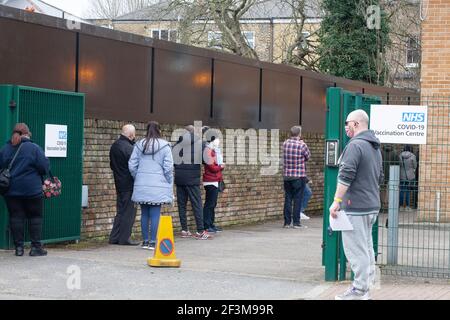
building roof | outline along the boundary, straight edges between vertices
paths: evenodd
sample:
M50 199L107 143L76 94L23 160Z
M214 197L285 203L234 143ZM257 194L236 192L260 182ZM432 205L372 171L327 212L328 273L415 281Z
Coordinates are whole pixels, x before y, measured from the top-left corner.
M125 21L134 21L138 20L157 21L165 20L174 21L183 18L183 12L181 9L175 10L169 10L169 1L161 1L144 9L133 12L120 16L113 20L114 22ZM262 0L253 6L243 15L242 19L258 20L269 19L293 18L292 7L291 7L283 1L277 0ZM323 14L317 0L308 0L306 7L306 16L309 18L319 18L323 16Z
M68 19L82 22L87 23L86 21L78 17L45 2L40 0L0 0L0 5L3 5L15 8L52 16L60 18Z

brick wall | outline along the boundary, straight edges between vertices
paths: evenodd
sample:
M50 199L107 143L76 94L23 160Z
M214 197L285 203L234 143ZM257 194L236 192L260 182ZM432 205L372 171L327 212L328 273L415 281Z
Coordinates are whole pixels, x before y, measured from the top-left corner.
M125 123L120 121L112 121L92 119L85 119L85 137L83 183L89 186L89 207L83 210L82 219L82 237L101 237L109 235L115 214L115 191L112 173L109 167L109 150L111 145L119 135L121 128ZM274 219L281 219L282 215L284 197L281 170L276 175L268 176L260 176L260 165L239 165L227 165L224 174L224 180L228 189L220 195L216 211L216 221L219 226L226 226L237 224L243 224ZM311 149L312 157L308 165L309 176L313 181L313 196L310 201L307 212L311 214L321 212L323 195L323 161L324 139L323 135L304 133L304 139ZM172 215L176 232L180 227L176 205L172 207L163 207L163 213ZM163 137L169 141L173 130L180 126L162 125ZM144 136L146 126L142 123L136 124L138 138ZM195 230L195 222L189 206L188 222L192 230ZM280 136L280 148L287 135L284 131ZM140 236L139 223L136 223L134 232ZM223 147L224 155L227 161L225 134ZM257 146L250 146L248 150L254 151ZM139 222L139 213L137 219Z
M450 182L448 171L450 155L449 141L450 103L450 2L446 0L428 0L426 5L425 19L422 23L422 60L421 103L428 106L428 130L427 145L420 147L420 168L419 185L422 191L419 196L419 207L423 213L420 219L432 221L436 221L438 212L438 196L440 196L439 213L441 221L450 221L450 211L448 205L450 201L450 190L448 186Z

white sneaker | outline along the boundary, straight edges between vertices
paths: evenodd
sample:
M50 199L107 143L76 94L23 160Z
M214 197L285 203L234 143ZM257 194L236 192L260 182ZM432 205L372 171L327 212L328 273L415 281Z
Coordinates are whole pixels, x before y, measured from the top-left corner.
M309 220L310 218L310 217L306 215L302 212L301 213L301 219L305 220Z
M335 300L370 300L370 298L369 291L364 292L360 292L360 291L353 287L350 287L346 292L340 295L335 296Z

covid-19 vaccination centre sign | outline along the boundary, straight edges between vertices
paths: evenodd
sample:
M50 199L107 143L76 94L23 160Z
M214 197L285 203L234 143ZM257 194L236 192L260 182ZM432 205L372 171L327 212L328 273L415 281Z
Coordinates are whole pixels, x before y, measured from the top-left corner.
M374 131L375 135L379 139L381 143L404 144L426 144L427 132L427 106L395 105L371 105L370 124L370 129Z

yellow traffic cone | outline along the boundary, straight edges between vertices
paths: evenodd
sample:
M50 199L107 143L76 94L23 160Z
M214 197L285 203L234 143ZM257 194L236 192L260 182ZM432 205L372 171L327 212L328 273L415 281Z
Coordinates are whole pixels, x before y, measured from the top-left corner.
M153 258L148 258L147 262L149 266L156 267L180 267L182 260L176 259L175 250L173 230L172 223L172 216L161 216L160 218L157 235L157 245L156 245Z

